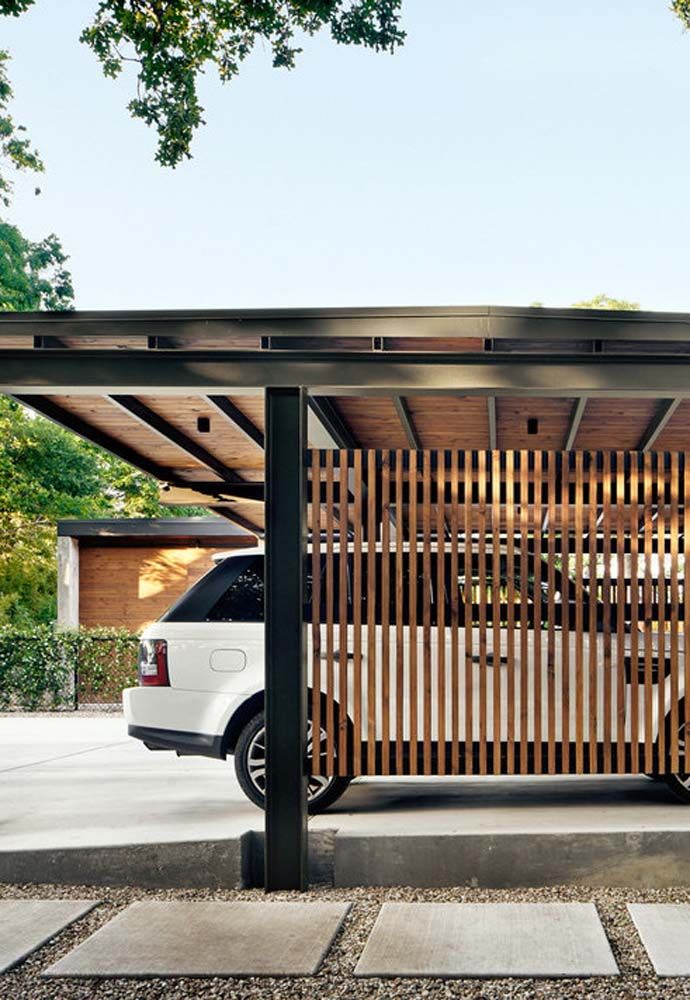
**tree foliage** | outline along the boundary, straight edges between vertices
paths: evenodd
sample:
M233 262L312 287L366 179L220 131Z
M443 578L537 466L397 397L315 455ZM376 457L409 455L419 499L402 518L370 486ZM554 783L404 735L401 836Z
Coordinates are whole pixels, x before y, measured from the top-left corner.
M621 299L613 298L604 293L600 293L590 299L577 302L573 304L573 308L616 310L624 310L635 311L640 309L639 303Z
M162 165L175 166L189 156L195 130L204 123L197 82L208 66L215 69L223 83L232 80L258 42L270 50L274 67L292 68L300 52L299 35L311 35L326 28L337 43L360 45L380 51L392 51L405 40L400 24L401 0L174 0L99 0L92 23L82 33L81 40L94 51L107 77L117 77L127 63L137 66L137 93L128 106L131 114L157 130L159 141L156 157ZM0 14L17 16L29 8L35 0L0 0Z
M672 0L671 9L680 19L686 28L690 28L690 0Z
M54 620L56 589L56 521L61 518L91 518L121 516L172 516L177 513L200 513L197 509L179 512L162 506L158 500L158 487L154 480L123 462L41 417L35 417L13 400L0 396L0 625L8 623L24 626Z

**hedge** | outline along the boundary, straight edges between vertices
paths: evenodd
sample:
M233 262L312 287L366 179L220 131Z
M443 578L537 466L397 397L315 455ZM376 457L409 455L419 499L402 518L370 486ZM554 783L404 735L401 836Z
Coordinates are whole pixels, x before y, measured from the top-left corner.
M136 683L138 637L124 630L108 629L84 629L65 631L46 625L29 629L10 626L0 626L0 711L15 708L26 710L73 708L85 703L104 703L120 702L122 689Z

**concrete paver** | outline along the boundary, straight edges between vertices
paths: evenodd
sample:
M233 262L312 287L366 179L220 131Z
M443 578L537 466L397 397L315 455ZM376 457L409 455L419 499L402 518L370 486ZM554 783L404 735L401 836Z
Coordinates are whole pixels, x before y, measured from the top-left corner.
M337 902L170 902L148 901L133 904L42 974L51 977L93 977L250 976L315 975L351 905Z
M690 976L690 905L678 904L628 904L628 910L657 975L667 977Z
M90 900L45 900L25 899L15 900L0 900L0 974L20 962L65 928L95 907L98 901Z
M356 976L399 977L495 978L512 977L546 977L550 978L617 975L619 970L594 905L585 903L503 903L475 904L386 902L382 908L355 971Z

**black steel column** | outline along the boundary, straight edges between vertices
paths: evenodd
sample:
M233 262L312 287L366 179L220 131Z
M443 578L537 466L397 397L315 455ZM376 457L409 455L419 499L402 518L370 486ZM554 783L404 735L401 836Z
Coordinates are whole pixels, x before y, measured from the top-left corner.
M306 659L306 631L304 623L304 571L306 555L306 484L304 455L306 446L306 393L300 388L268 388L265 392L265 477L266 481L265 638L266 745L265 890L302 889L307 888L307 794L305 769L307 712Z

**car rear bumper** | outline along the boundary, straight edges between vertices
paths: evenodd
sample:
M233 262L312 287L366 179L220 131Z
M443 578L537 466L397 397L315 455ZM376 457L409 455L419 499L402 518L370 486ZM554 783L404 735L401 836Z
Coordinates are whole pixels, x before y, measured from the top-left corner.
M222 759L226 756L223 747L223 737L219 735L206 734L133 725L128 725L128 735L143 741L150 750L172 750L185 755L199 755Z

